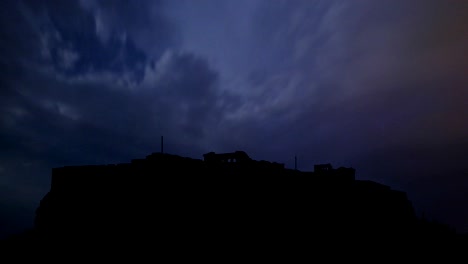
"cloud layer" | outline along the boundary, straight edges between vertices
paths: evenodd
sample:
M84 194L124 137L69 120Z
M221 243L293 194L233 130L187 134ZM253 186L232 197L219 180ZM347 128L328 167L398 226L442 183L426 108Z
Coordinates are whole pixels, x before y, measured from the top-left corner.
M39 200L49 188L50 168L64 165L126 162L159 150L159 137L164 134L166 150L175 154L197 158L209 150L218 152L244 150L256 159L265 159L293 165L294 155L298 156L300 170L310 170L315 163L330 162L336 166L354 166L359 178L376 180L406 191L420 210L467 231L468 215L462 207L467 201L463 191L468 189L466 159L468 124L467 91L468 32L465 1L357 1L185 1L101 1L83 0L74 2L52 1L3 1L0 15L0 149L0 176L1 210L5 212L3 233L28 225Z

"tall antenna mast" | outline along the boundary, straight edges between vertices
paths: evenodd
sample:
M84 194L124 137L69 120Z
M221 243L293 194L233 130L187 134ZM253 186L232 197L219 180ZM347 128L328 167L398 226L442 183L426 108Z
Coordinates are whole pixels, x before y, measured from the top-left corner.
M161 136L161 153L164 153L164 147L163 136Z
M295 170L297 170L297 157L295 154Z

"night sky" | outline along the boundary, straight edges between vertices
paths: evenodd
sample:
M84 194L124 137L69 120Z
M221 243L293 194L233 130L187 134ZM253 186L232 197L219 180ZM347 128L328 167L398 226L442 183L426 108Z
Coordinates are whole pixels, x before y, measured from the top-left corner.
M160 151L160 137L164 135L164 151L172 154L200 159L204 153L244 150L254 159L284 163L287 168L294 168L294 155L298 160L298 169L311 172L314 164L323 163L356 168L356 179L372 180L406 192L419 214L449 224L460 232L468 232L468 1L424 0L340 0L334 1L264 0L72 1L39 1L1 0L0 5L0 237L31 227L39 201L50 189L51 168L69 165L104 164L126 162Z

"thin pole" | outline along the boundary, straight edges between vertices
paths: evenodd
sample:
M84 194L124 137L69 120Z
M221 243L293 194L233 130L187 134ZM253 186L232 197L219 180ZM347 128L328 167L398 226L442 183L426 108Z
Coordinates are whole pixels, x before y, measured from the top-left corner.
M295 154L295 170L297 170L297 157Z
M161 136L161 153L164 153L164 145L163 142L164 144L163 140L163 136Z

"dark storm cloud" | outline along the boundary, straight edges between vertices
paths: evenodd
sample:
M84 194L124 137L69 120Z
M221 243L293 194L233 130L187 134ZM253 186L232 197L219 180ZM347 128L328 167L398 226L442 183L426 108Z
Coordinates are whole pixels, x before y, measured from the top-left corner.
M41 149L47 149L49 142L81 142L76 145L90 145L97 147L106 143L110 146L116 142L127 142L130 148L136 145L143 146L165 132L169 134L179 130L185 131L185 139L181 139L180 143L202 139L211 119L215 121L220 112L217 103L216 81L217 76L202 59L190 54L168 50L143 66L141 80L129 84L125 78L125 69L132 67L132 63L124 60L120 61L120 68L114 68L110 61L100 57L100 49L108 48L107 53L112 52L114 43L110 42L103 44L96 41L93 25L95 19L79 6L53 5L44 5L38 14L32 12L33 7L18 5L18 9L29 12L28 19L39 22L43 19L60 22L43 23L50 27L29 35L21 35L22 39L12 40L20 43L37 41L41 34L55 35L58 40L71 43L80 61L88 51L80 46L91 48L98 58L86 58L87 64L82 65L88 70L64 72L54 60L40 60L41 56L32 55L26 58L23 64L16 66L23 71L21 76L4 76L6 90L11 90L11 94L4 106L4 126L9 126L2 130L5 134L16 129L15 135L24 135L26 131L39 131L33 136L57 138L53 141L43 140L44 144ZM134 22L130 17L136 17L138 21L144 14L138 16L126 14L127 18L122 20L125 25L117 25L118 29L131 30L147 20ZM101 13L108 12L117 15L127 7L120 6L116 9L112 7L100 7ZM49 44L46 48L53 52L58 44ZM41 127L49 127L49 133L42 133ZM116 140L116 137L129 138L126 140ZM123 46L119 48L133 51L128 47ZM138 7L138 11L147 10L143 7ZM20 127L21 123L30 127ZM88 149L90 153L98 150ZM131 139L140 142L134 144ZM110 138L108 134L117 135ZM68 8L76 10L72 13ZM134 51L131 57L136 57ZM134 41L129 38L127 42ZM20 55L16 53L9 56ZM152 53L153 58L157 53ZM89 142L84 144L80 141Z
M42 131L37 136L56 138L55 140L43 140L44 144L43 149L47 148L52 141L63 140L57 145L61 146L67 142L75 142L83 147L88 145L97 147L86 151L90 153L98 151L101 146L109 145L103 149L109 148L126 152L136 146L144 148L146 152L159 143L158 139L161 134L172 134L178 130L185 131L186 140L196 140L202 138L211 118L215 119L221 108L217 108L216 75L203 60L189 54L168 52L155 67L147 66L145 77L140 85L133 87L118 84L118 75L107 76L99 75L69 77L56 72L29 74L30 83L22 82L25 87L33 87L24 97L26 103L15 107L24 112L24 117L10 117L15 122L23 123L36 131L42 127L49 129L49 133ZM77 156L95 158L99 155L85 155L78 151ZM48 86L44 88L34 87L35 82ZM14 115L15 108L11 108L10 115ZM26 131L27 127L21 128L19 132ZM18 129L18 123L13 127ZM74 147L67 150L72 151ZM109 152L115 154L114 150Z

